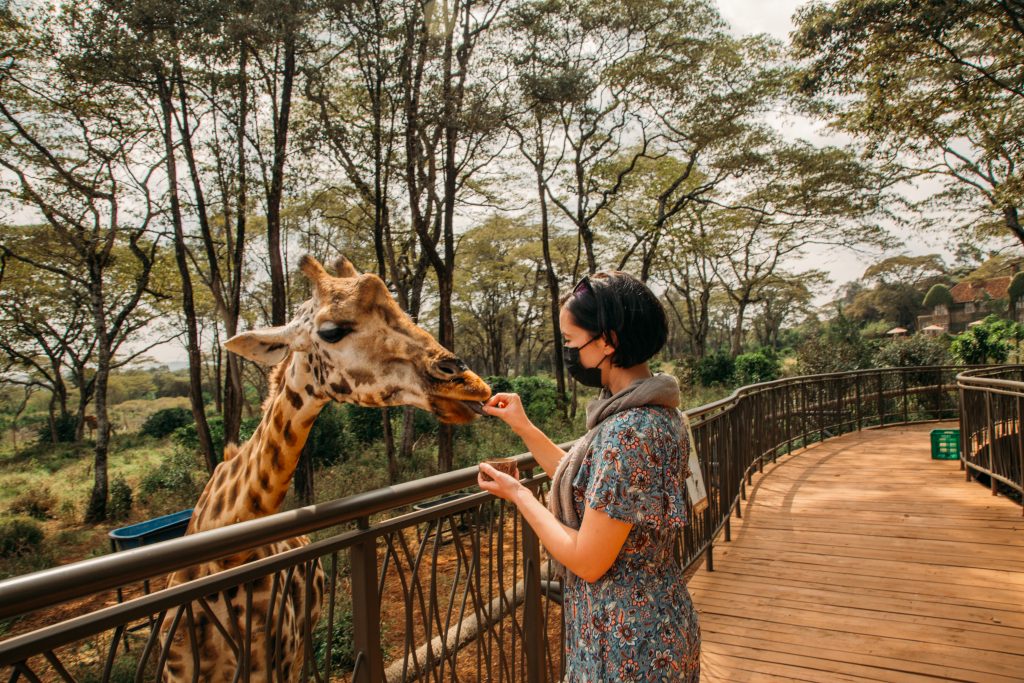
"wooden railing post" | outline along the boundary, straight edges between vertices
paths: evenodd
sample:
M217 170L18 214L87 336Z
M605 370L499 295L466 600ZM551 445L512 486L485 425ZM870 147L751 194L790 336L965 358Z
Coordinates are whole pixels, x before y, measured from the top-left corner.
M353 634L353 650L357 653L358 663L353 679L357 683L380 683L384 677L384 668L381 644L380 621L380 606L378 590L378 571L376 538L368 535L349 548ZM368 518L362 517L358 519L358 528L364 530L369 528Z
M545 679L544 655L545 635L540 577L541 564L538 538L530 524L522 524L522 541L524 582L523 645L526 657L526 678L529 683L543 683Z

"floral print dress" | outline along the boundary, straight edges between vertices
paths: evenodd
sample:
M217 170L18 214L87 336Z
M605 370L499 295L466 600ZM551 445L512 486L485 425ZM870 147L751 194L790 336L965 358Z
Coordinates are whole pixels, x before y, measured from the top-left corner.
M610 683L620 681L683 681L696 683L699 679L700 629L681 569L672 557L675 532L686 523L684 483L688 444L682 433L677 410L665 407L647 406L628 409L608 417L597 432L573 482L574 504L581 520L586 506L601 510L613 518L634 524L618 557L605 575L592 584L577 578L567 582L564 603L567 683Z

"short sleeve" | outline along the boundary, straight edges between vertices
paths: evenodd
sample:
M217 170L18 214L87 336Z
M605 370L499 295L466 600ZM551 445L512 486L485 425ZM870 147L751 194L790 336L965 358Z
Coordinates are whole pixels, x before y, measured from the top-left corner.
M627 410L615 415L595 437L592 447L591 465L584 495L588 507L603 511L613 518L639 526L658 528L684 526L686 518L682 476L683 463L679 421L674 410L645 407Z

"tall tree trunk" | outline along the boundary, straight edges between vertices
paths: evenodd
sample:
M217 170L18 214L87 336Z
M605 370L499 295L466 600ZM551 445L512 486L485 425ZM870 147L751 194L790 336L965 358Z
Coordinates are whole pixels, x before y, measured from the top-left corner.
M549 296L550 316L552 327L552 360L558 395L558 400L561 411L565 416L567 408L566 381L562 352L562 340L560 326L560 291L558 279L554 269L550 245L550 225L544 176L546 153L544 146L542 123L538 113L536 122L537 126L537 149L535 167L537 186L541 215L542 251L545 269L545 274Z
M272 325L277 326L284 325L287 321L285 276L281 254L281 208L291 103L296 60L296 52L295 35L289 34L285 41L284 52L285 57L280 104L275 116L274 135L274 153L271 182L267 199L267 226L268 252L270 261Z
M202 387L202 362L194 298L183 229L183 219L180 207L173 135L173 113L172 92L162 72L156 71L162 118L166 168L172 221L174 233L175 258L181 280L183 310L186 322L187 340L187 351L189 360L190 404L196 427L199 446L209 472L213 472L218 460L214 452L212 437L206 416Z
M107 390L111 359L110 341L107 330L106 311L103 294L102 270L93 253L89 263L90 292L97 343L97 369L95 377L95 406L97 421L97 432L94 455L94 483L85 515L85 523L97 523L105 520L107 515L108 483L109 420L107 412Z

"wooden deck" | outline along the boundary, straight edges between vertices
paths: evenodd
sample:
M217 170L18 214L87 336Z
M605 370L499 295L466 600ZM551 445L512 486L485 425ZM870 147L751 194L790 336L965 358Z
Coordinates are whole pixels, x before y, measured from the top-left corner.
M966 483L957 461L931 461L929 431L937 425L864 431L828 441L783 459L755 479L743 508L743 521L733 518L731 544L720 540L715 549L715 572L701 568L688 584L700 614L703 638L701 683L756 681L970 681L1004 683L1024 681L1024 522L1020 506L976 483Z

